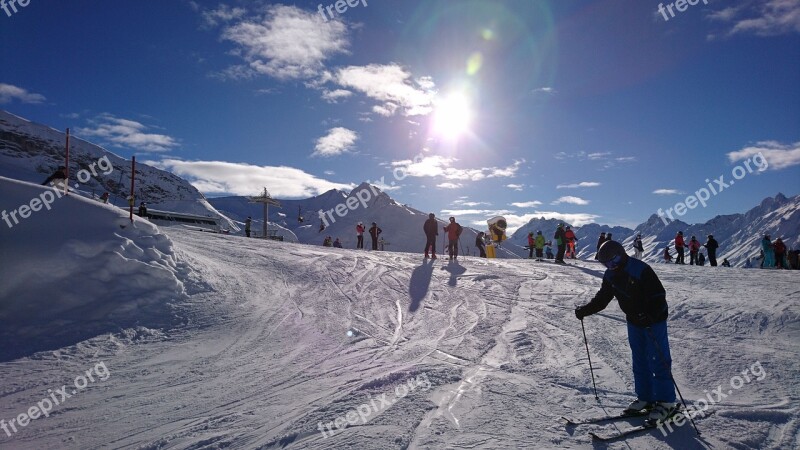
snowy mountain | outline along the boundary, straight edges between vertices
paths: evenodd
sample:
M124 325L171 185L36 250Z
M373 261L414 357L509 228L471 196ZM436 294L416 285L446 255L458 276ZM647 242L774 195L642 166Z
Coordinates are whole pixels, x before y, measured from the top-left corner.
M653 215L644 223L637 227L636 232L642 233L645 251L645 260L649 262L663 262L663 250L669 245L674 258L674 238L678 231L682 231L687 241L694 235L701 243L705 243L709 234L714 236L720 246L717 252L717 258L720 263L723 258L728 258L732 265L739 267L744 266L746 259L759 257L760 241L764 234L770 234L773 241L779 237L783 240L788 249L800 249L800 195L789 198L780 193L774 197L764 199L761 204L742 214L720 215L702 224L689 225L679 221L673 222L666 226L658 216ZM624 240L624 245L632 252L633 234ZM706 253L705 248L700 251Z
M573 308L588 301L600 286L602 273L597 263L580 261L567 266L516 259L494 260L467 258L458 263L422 260L420 253L370 252L249 239L171 227L161 230L136 217L132 223L116 208L73 195L32 213L12 227L0 226L0 261L4 262L0 291L0 447L15 449L129 448L134 449L504 449L508 448L791 449L800 441L800 306L796 301L797 275L788 271L717 269L669 265L653 265L667 292L673 376L687 402L705 413L695 421L702 435L697 437L690 424L641 433L605 446L592 441L589 431L609 432L642 423L641 417L594 425L567 426L561 416L579 419L618 413L635 397L625 318L615 301L603 312L585 319L586 342ZM40 185L0 178L0 210L9 211L51 192Z
M36 183L41 183L60 166L64 165L65 133L46 126L34 123L4 111L0 110L0 176ZM110 194L109 203L126 208L130 189L131 162L99 146L72 135L70 139L70 188L90 198L97 198L105 192ZM217 218L229 226L234 226L209 204L201 193L187 181L173 174L136 161L136 202L146 202L149 208Z

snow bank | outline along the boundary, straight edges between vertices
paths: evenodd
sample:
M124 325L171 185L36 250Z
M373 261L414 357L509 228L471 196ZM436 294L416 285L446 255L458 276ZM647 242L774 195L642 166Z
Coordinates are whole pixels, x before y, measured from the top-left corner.
M185 296L179 267L170 240L153 225L135 216L133 224L122 209L77 196L56 198L52 189L28 183L0 177L0 211L3 215L0 224L0 257L3 261L0 293L0 361L27 355L36 351L60 348L103 333L134 326L160 327L173 322L175 318L171 311L171 303ZM49 209L41 201L52 199ZM39 211L25 211L29 206Z

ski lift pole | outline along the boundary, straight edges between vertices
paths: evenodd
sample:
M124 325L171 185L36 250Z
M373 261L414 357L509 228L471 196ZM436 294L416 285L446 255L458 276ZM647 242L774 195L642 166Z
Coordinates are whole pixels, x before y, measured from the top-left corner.
M65 146L66 148L65 158L66 156L65 171L64 195L68 195L69 175L69 168L70 150L69 146L70 136L70 130L68 127L66 130L66 142Z
M129 217L131 222L133 222L133 212L135 200L134 194L135 190L135 156L132 156L132 162L131 187L130 191L129 210Z

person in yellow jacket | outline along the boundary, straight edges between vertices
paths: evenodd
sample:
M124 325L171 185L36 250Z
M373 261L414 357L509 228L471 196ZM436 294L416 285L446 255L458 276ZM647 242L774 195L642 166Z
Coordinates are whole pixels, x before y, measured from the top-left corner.
M543 261L545 243L546 245L545 239L541 231L537 231L537 234L534 241L536 253L536 261Z

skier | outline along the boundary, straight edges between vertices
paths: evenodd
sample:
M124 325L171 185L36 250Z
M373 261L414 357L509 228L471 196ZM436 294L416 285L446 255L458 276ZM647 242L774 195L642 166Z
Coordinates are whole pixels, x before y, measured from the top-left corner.
M685 244L682 231L679 231L675 238L675 246L677 253L675 264L685 264L684 257L684 252Z
M705 257L703 253L699 253L697 257L697 265L700 266L704 266L705 262Z
M670 352L667 328L668 307L665 290L657 275L649 265L640 260L628 256L621 244L613 241L602 244L597 259L607 267L600 290L589 303L576 309L575 314L578 319L597 313L605 309L613 298L617 298L620 308L626 316L629 344L631 348L635 390L638 398L627 407L626 412L645 412L649 410L649 418L654 421L663 421L677 411L676 396L672 381Z
M372 250L374 251L378 250L378 238L382 231L377 225L375 222L372 222L371 227L369 231L371 237L372 245Z
M332 247L332 243L331 236L327 236L324 240L323 242L323 246L326 247Z
M385 247L386 243L384 237L380 237L378 242L380 251L385 251Z
M750 258L748 257L746 260L744 267L745 268L752 268L752 263Z
M485 249L485 233L483 232L479 232L476 238L475 245L478 250L479 250L480 256L481 258L485 258L487 257Z
M41 185L48 185L52 181L56 183L64 183L66 179L66 166L58 166L57 170L44 181Z
M108 192L105 192L101 195L100 200L105 204L107 204L110 196Z
M364 248L363 243L363 235L366 229L363 224L362 222L358 222L356 227L357 235L357 249L362 249Z
M337 237L334 242L333 245L334 248L343 248L342 244L341 243L339 238Z
M251 216L248 216L245 222L245 229L246 237L248 237L248 239L251 235L251 228L252 220Z
M719 246L718 242L714 239L713 235L707 235L707 242L703 246L707 248L708 254L708 259L710 263L710 266L717 266L716 253Z
M699 242L694 235L692 236L688 245L690 253L690 265L695 265L697 262L697 257L699 250L701 246Z
M443 227L445 232L447 232L448 240L448 253L451 260L457 260L458 252L458 240L463 229L456 221L454 217L450 217L449 220L450 222L447 226Z
M672 261L672 257L669 251L669 247L665 247L664 255L664 259L666 263L671 263Z
M325 230L325 225L323 221L321 219L320 224L320 226L318 232L319 233L320 233Z
M598 253L601 246L606 240L606 234L605 232L601 232L597 242L596 251ZM597 253L595 256L595 261L597 258Z
M426 236L426 241L425 248L424 252L425 258L428 258L429 250L431 253L431 259L436 259L435 251L436 249L436 237L438 234L438 224L435 218L435 213L430 213L428 218L425 222L423 226L423 230Z
M566 241L564 229L564 224L560 223L557 227L554 237L557 247L557 253L555 258L555 262L561 264L565 264L564 259L565 252L566 248Z
M643 245L641 237L641 234L637 234L637 236L634 241L633 243L633 247L635 251L635 258L640 259L642 258L643 250Z
M537 261L543 261L543 251L545 244L545 239L542 233L539 229L535 239L536 253Z
M145 202L141 202L139 207L138 210L138 215L143 218L146 218L147 216L147 209L146 204Z
M728 258L724 258L722 263L721 264L722 267L731 267L730 262L726 259Z
M552 244L551 242L547 242L546 245L546 258L549 259L554 259L554 253L553 255L551 246Z
M776 268L785 269L789 269L786 259L786 247L781 238L777 238L773 246L775 257Z
M771 268L775 266L775 262L774 251L769 235L768 234L764 236L761 242L762 251L764 256L762 260L761 268Z
M572 231L570 226L566 226L566 230L564 234L566 239L567 247L566 256L572 259L576 259L576 252L575 248L577 240L578 240L573 230Z
M529 256L528 259L533 259L533 255L535 248L535 240L533 232L529 232L527 239L529 252Z

